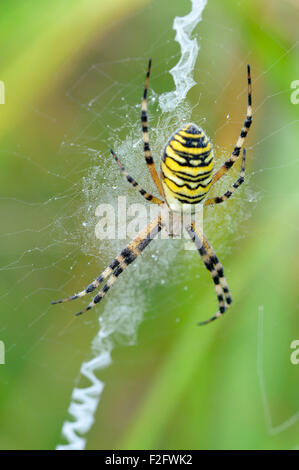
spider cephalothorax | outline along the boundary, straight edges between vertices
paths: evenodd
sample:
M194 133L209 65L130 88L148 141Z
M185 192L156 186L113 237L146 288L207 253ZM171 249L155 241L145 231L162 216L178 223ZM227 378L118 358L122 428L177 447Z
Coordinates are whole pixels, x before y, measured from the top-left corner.
M252 121L250 66L247 66L248 84L248 96L247 115L239 137L230 158L213 174L214 158L210 143L203 130L191 123L180 128L171 136L164 149L161 161L161 178L159 178L153 159L149 143L147 112L147 94L151 65L150 59L147 72L142 105L141 118L145 158L149 171L161 197L154 196L143 189L127 172L112 149L112 155L129 183L133 185L145 199L160 206L159 215L150 222L121 252L103 272L84 290L70 297L52 302L54 304L74 300L92 292L106 280L104 285L88 306L77 314L81 314L91 309L102 299L121 273L137 258L161 230L163 226L167 229L170 235L174 236L176 231L175 227L176 223L186 209L194 213L200 207L221 203L230 198L234 191L243 183L245 175L245 148L243 153L240 176L227 192L221 196L210 198L206 198L209 189L214 184L231 168L238 159ZM214 320L224 313L232 300L222 266L215 252L198 224L193 221L185 227L195 245L206 267L210 272L215 286L219 307L219 311L208 320L199 324L205 324ZM168 217L168 226L165 222L165 212Z

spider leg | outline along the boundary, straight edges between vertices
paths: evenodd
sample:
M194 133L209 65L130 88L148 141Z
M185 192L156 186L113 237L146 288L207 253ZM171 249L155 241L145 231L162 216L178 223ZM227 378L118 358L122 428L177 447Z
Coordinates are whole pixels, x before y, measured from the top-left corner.
M129 183L133 185L142 196L147 200L153 203L158 204L163 204L162 200L150 194L141 187L134 178L129 175L125 168L120 161L113 150L111 149L110 151L113 157L120 168L121 171Z
M147 108L147 96L149 79L150 75L151 65L151 58L148 64L148 68L146 76L144 91L141 110L141 118L142 130L144 146L144 150L145 160L150 173L155 184L161 196L163 197L163 191L161 182L158 175L152 155L149 143L148 125Z
M220 284L222 288L225 298L226 306L228 306L232 303L232 299L224 272L223 267L218 258L213 248L204 234L203 232L202 234L203 240L203 244L210 258L219 277Z
M63 303L80 298L92 292L106 279L118 268L126 268L129 263L127 263L132 257L131 251L134 254L135 247L140 245L143 240L147 237L148 231L155 230L155 222L159 227L158 231L162 230L160 226L161 219L159 215L158 218L154 219L144 230L139 233L135 239L131 241L111 263L87 288L80 292L69 297L51 302L53 304ZM153 224L153 229L150 228L151 224Z
M109 266L85 289L82 291L69 297L51 302L51 304L65 303L66 302L80 298L92 292L107 278L113 273L114 269L115 269L120 265L123 260L124 257L123 250L119 256L115 258Z
M186 229L197 248L206 267L210 272L215 286L219 307L219 312L207 320L199 323L199 325L207 324L223 315L226 311L227 305L231 304L232 300L222 266L212 247L203 233L197 225L193 222L191 225L186 227Z
M237 188L244 182L245 176L245 171L246 151L244 147L243 152L242 163L241 168L240 175L239 177L232 186L230 190L227 191L224 195L212 198L209 198L205 200L204 205L205 206L222 203L223 202L230 198Z
M248 78L248 96L247 115L239 137L233 151L231 156L218 170L213 177L212 181L212 185L217 181L225 174L226 174L233 165L240 155L240 151L243 145L248 132L250 127L252 123L252 105L251 82L250 67L248 64L247 68Z
M161 222L161 215L160 215L154 219L141 231L139 233L136 238L129 243L125 249L121 252L122 260L117 267L107 282L85 309L82 310L75 315L80 315L89 310L93 308L96 304L100 302L108 291L116 281L118 277L142 252L146 248L156 235L160 232L162 227Z

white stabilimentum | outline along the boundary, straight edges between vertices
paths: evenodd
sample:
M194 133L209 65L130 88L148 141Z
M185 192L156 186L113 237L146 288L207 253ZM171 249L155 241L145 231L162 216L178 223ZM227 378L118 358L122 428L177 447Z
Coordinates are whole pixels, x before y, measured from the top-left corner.
M68 410L69 415L75 420L71 421L65 421L62 428L62 435L68 443L64 445L57 445L56 450L84 450L86 443L86 439L80 436L85 435L90 429L94 421L94 416L105 384L96 377L95 372L108 366L111 364L111 354L112 344L107 338L103 338L101 329L94 340L97 344L97 355L89 361L82 363L80 373L81 376L86 378L90 381L91 385L87 387L74 387L72 395L72 400Z
M192 9L190 13L183 17L175 17L173 28L176 32L175 40L180 44L181 50L181 56L179 62L170 71L175 83L175 90L171 92L165 93L160 96L159 101L160 107L163 112L173 111L179 104L185 100L188 92L196 83L193 79L193 73L199 49L199 46L196 39L191 39L191 34L195 27L202 20L202 13L208 0L192 0Z

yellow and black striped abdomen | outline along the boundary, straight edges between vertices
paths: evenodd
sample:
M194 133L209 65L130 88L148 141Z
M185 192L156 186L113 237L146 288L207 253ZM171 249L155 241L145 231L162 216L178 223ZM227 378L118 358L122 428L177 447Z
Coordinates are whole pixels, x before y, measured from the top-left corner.
M193 124L188 124L175 132L166 145L163 153L161 165L161 175L163 188L166 201L172 211L181 211L184 204L199 204L206 197L211 185L214 160L209 141L202 129Z

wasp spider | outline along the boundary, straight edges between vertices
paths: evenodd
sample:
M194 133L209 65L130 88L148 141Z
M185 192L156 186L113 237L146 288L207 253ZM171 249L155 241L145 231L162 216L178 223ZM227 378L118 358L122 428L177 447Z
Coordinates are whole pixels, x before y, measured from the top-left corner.
M183 126L171 136L164 149L161 162L161 172L159 177L153 160L149 142L147 110L147 95L151 64L151 59L148 66L142 103L141 118L145 161L156 187L160 194L160 198L154 196L143 189L127 172L115 153L111 150L112 155L128 182L134 186L144 198L152 203L160 205L161 209L158 216L149 223L121 252L103 272L84 290L70 297L52 302L53 304L66 302L80 298L92 292L106 280L106 282L86 308L76 314L79 315L91 309L100 302L119 276L142 252L162 229L163 225L162 210L167 209L170 214L182 213L185 209L191 205L193 214L201 204L205 206L222 203L227 200L244 181L245 171L245 148L243 153L240 176L230 189L221 196L206 199L207 194L212 185L225 175L238 159L252 121L251 88L250 65L247 66L248 80L248 101L246 118L239 137L230 158L213 174L214 158L209 140L202 129L191 123ZM211 274L215 286L219 307L219 311L208 320L199 324L205 324L211 322L225 313L227 307L231 304L232 300L222 266L214 250L201 229L194 221L193 222L185 228L196 246L204 264Z

